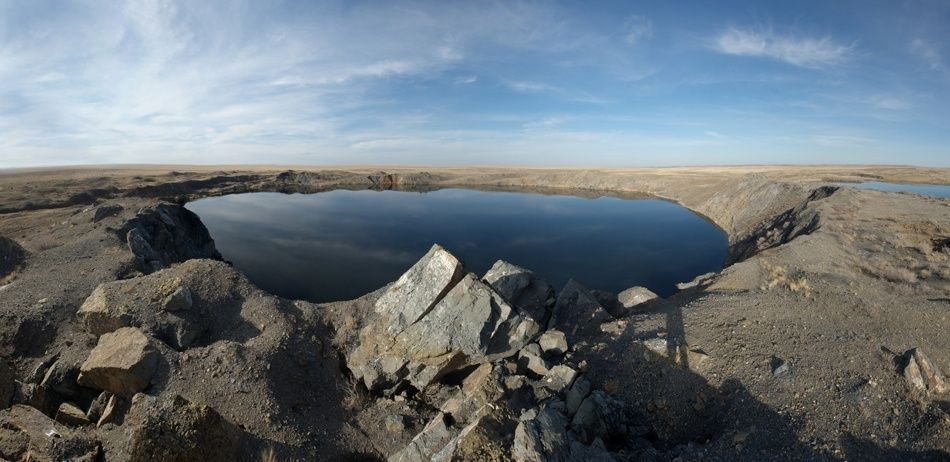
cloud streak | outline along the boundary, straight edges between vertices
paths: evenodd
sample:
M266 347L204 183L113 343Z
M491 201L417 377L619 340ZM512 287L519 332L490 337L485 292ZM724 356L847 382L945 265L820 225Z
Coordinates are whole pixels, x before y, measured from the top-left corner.
M816 38L812 37L800 37L775 35L772 31L758 31L733 27L725 30L714 38L712 48L719 53L733 55L766 58L782 61L795 66L810 68L820 68L839 65L847 61L853 53L853 45L841 45L829 37Z

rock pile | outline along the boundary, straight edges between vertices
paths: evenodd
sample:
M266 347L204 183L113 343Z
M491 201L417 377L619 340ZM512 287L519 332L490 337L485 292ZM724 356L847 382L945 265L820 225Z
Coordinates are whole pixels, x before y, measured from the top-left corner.
M528 270L499 260L481 279L465 271L461 262L437 244L378 298L370 319L361 331L356 345L345 355L348 369L370 389L385 396L403 395L407 389L439 411L405 447L390 456L389 461L478 460L509 455L520 461L575 460L614 460L615 455L651 445L642 438L648 430L632 407L600 390L596 390L570 358L571 344L601 335L601 324L615 320L588 289L571 280L557 296L551 286Z

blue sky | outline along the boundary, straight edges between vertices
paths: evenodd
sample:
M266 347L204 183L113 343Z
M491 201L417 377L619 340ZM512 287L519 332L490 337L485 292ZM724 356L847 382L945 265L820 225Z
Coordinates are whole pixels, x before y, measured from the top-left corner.
M110 163L222 163L588 166L639 166L795 163L888 163L950 167L950 1L687 2L487 2L77 1L0 0L0 167Z

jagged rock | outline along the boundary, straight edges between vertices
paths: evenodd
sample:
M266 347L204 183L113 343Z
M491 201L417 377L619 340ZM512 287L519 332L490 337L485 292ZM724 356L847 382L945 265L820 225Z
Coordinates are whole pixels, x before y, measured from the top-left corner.
M548 330L541 335L538 341L538 343L541 349L545 354L554 355L561 355L568 351L569 346L568 345L566 336L563 332L556 330Z
M906 380L914 387L922 391L938 394L949 393L950 389L947 384L946 380L938 366L932 362L926 354L919 348L914 348L909 350L903 355L906 365L903 370L903 374Z
M132 322L132 315L127 309L129 305L126 294L121 293L118 289L125 286L125 281L116 281L99 285L82 304L77 314L86 331L98 336L121 328L130 326Z
M578 338L592 338L597 336L600 332L599 326L614 319L600 304L588 290L572 279L565 286L558 295L553 314L549 327L558 329L566 334L569 343L576 343Z
M108 392L101 392L91 403L86 413L86 418L92 422L97 422L103 414L110 400L114 396Z
M559 412L551 408L547 407L537 413L536 417L531 418L521 421L516 428L511 453L514 460L518 462L528 462L567 461L570 454L570 443L567 430L567 419Z
M122 396L129 397L146 388L158 365L160 354L152 345L148 337L138 329L125 327L101 336L98 343L80 369L78 383L84 386L113 393Z
M710 273L705 273L696 277L692 281L677 283L676 285L677 289L681 290L685 290L694 288L706 285L713 281L711 280L719 273L713 272L708 272Z
M565 400L567 416L573 417L582 403L589 395L591 391L591 384L585 377L577 377L568 392Z
M118 215L122 211L124 210L123 206L116 204L111 205L103 205L97 208L94 213L93 219L92 220L94 224L104 219Z
M536 344L531 344L522 349L519 353L518 360L519 370L524 373L530 373L536 376L543 376L548 373L550 367L546 360L541 355L541 348Z
M167 267L172 264L195 258L223 259L215 248L214 242L208 231L196 215L182 206L176 204L162 203L144 209L138 213L137 217L127 222L119 232L126 239L130 252L135 256L140 270L147 274Z
M654 299L658 298L657 294L644 287L635 286L627 289L618 294L618 300L621 306L626 310L630 310Z
M465 462L497 461L510 460L509 451L510 436L514 430L515 424L508 414L492 406L484 406L478 410L471 422L460 430L457 435L432 457L432 462L450 462L454 461Z
M513 308L489 286L469 273L453 284L462 265L441 247L435 246L382 296L376 304L377 317L361 331L358 345L347 357L348 366L355 376L362 379L368 388L375 390L387 389L405 381L421 390L453 371L511 356L536 337L540 330L538 323Z
M596 438L607 438L612 435L625 436L631 430L626 413L625 404L601 391L596 389L581 403L571 421L571 428L577 436L578 440L588 445Z
M33 407L18 404L0 412L0 457L11 460L50 461L68 460L78 462L93 462L100 459L100 449L98 442L90 437L73 431L67 427L63 426Z
M109 394L108 400L103 408L99 417L96 423L97 427L101 427L106 424L112 422L115 417L116 410L118 403L118 399L115 395Z
M131 460L194 462L238 461L242 432L213 409L207 406L195 404L179 396L175 396L161 400L143 395L136 395L126 421L131 430L128 446Z
M426 314L451 290L464 274L463 264L453 255L435 243L425 255L396 281L378 300L375 306L376 313L389 318L387 330L390 334L399 334L407 327L415 323Z
M388 462L417 462L430 461L436 453L443 449L455 436L451 430L448 421L451 417L441 412L429 422L410 442L405 448L388 458Z
M577 371L565 365L556 365L550 369L548 373L541 382L544 387L556 393L558 393L570 387L577 376Z
M64 402L59 407L56 413L55 420L60 423L70 426L84 426L90 424L90 422L83 411L76 405L68 402Z
M188 310L191 308L193 303L191 290L186 286L180 286L169 295L164 298L161 308L166 311L173 311Z
M15 394L16 386L16 376L14 370L12 369L4 358L0 358L0 409L4 409L10 406Z
M463 380L460 390L440 406L440 410L458 420L466 420L476 411L487 404L495 401L501 397L502 393L500 375L500 371L491 364L487 363L478 367Z
M551 307L548 302L554 297L554 290L547 282L537 276L531 271L509 263L499 260L492 267L482 279L494 288L503 298L520 311L533 319L541 325L546 325L550 317Z
M47 370L40 384L41 386L54 391L65 396L71 396L75 394L77 390L77 379L79 372L79 365L71 362L64 358L60 358L53 363Z

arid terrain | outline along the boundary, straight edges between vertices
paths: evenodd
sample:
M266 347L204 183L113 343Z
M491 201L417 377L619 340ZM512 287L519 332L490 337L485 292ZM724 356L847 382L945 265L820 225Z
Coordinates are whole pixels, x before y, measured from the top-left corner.
M151 166L0 171L0 460L392 460L645 461L768 460L950 460L950 385L940 370L950 368L950 200L834 186L839 182L875 181L950 184L950 170L895 167L763 167L563 170L559 169L220 167L211 168ZM471 275L452 254L436 245L396 282L356 300L320 304L284 299L260 290L226 263L201 221L181 205L201 197L257 191L312 193L338 188L385 189L466 187L585 195L653 196L675 201L716 223L729 237L729 263L719 272L682 283L680 292L663 300L638 289L613 294L591 291L575 283L553 288L526 269L500 262L486 274Z

